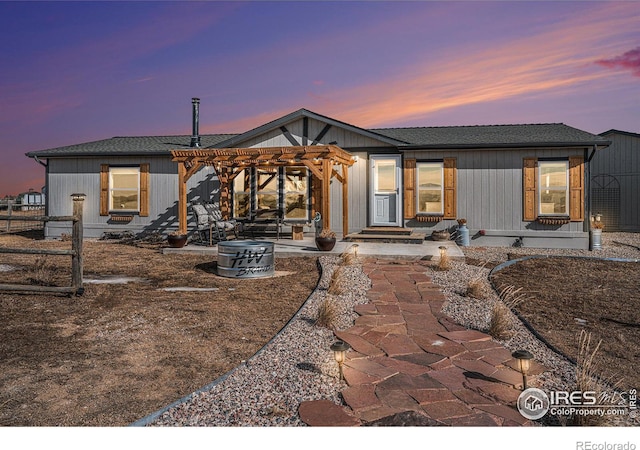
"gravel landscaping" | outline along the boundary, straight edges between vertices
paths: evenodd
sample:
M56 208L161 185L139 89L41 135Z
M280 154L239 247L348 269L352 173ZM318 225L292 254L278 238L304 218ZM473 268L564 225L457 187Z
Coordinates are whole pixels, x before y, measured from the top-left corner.
M339 391L346 386L337 379L337 369L328 348L335 339L331 331L313 324L320 304L326 295L331 275L341 261L337 258L323 257L321 261L323 276L318 287L301 310L284 330L258 354L216 383L201 390L183 402L171 407L158 417L149 417L138 424L157 426L179 426L188 425L211 426L304 426L297 414L299 402L316 399L326 399L342 404ZM465 256L479 265L453 261L449 271L440 271L428 266L424 269L442 289L448 300L442 309L457 322L470 328L486 330L490 317L492 304L499 298L486 281L490 268L506 260L528 255L555 255L640 259L640 234L608 233L603 239L603 249L599 251L511 248L464 248ZM532 352L536 360L550 369L535 379L535 386L547 391L571 389L575 382L575 367L571 362L555 353L539 340L514 316L513 322L516 332L511 338L500 342L511 350L526 349ZM348 290L339 297L344 313L339 329L347 328L355 317L351 310L356 303L366 303L366 292L370 282L362 273L359 265L348 266ZM465 295L469 281L475 278L483 280L486 295L482 301ZM616 425L631 425L628 418L616 421Z

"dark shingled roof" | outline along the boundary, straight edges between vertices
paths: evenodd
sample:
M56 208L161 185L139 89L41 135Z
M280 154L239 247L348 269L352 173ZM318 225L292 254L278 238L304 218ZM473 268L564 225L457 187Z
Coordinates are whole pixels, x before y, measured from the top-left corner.
M126 137L114 137L109 139L30 152L26 155L30 157L38 156L43 158L61 156L107 156L112 155L116 156L129 155L167 155L173 149L190 149L191 135L176 135L174 136L148 136ZM201 135L201 147L214 146L235 136L235 134L218 134L214 135Z
M373 129L371 131L402 141L413 147L432 147L436 148L449 147L494 147L550 145L592 144L606 145L608 141L602 137L559 123L549 124L491 125L479 126L424 127Z
M399 149L478 148L549 147L574 146L606 146L611 143L604 138L560 123L546 124L464 126L362 129L327 118L328 123L338 126L343 126L353 132L367 135L373 138L377 137L391 145L397 145ZM109 139L37 151L29 152L26 156L45 158L51 157L149 155L167 155L172 149L190 149L191 135L169 136L114 137ZM280 124L304 116L321 119L326 117L306 110L300 110L243 134L227 134L201 135L201 148L235 146L237 141L280 125Z

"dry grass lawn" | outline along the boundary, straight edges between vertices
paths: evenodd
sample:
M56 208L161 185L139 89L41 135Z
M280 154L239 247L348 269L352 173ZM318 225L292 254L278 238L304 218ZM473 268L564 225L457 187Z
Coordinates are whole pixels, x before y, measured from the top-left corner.
M496 273L492 279L498 286L514 286L521 289L528 299L517 305L516 309L549 343L574 360L578 359L580 347L579 337L583 331L591 335L594 347L601 340L594 367L603 378L620 383L620 389L625 390L640 387L640 374L637 369L640 353L640 263L593 260L581 258L543 258L519 262Z
M116 275L143 278L138 282L117 285L87 284L84 296L74 297L39 294L0 293L0 426L124 426L136 421L211 382L250 357L274 336L296 312L315 288L319 278L317 258L303 257L276 260L277 277L239 280L218 277L214 272L214 257L186 255L162 255L157 245L142 248L105 241L89 241L84 245L85 277ZM0 282L66 286L70 284L70 257L0 254L0 265L10 265L16 270L0 272ZM70 242L34 240L24 236L4 235L0 237L1 247L70 248ZM168 287L199 287L218 288L212 292L170 292L159 289Z

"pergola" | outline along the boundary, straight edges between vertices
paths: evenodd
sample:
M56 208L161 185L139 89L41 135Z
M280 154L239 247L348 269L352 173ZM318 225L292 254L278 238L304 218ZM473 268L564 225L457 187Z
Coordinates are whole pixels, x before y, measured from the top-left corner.
M220 185L220 209L224 218L228 219L231 212L231 197L230 188L234 178L247 168L258 167L306 166L312 174L312 186L311 201L312 213L321 212L323 228L330 228L330 182L333 177L342 184L342 217L343 235L348 235L348 168L356 162L351 154L335 145L312 145L304 146L250 148L195 148L187 150L172 150L172 160L178 163L179 187L179 230L183 233L187 233L187 180L204 166L214 166Z

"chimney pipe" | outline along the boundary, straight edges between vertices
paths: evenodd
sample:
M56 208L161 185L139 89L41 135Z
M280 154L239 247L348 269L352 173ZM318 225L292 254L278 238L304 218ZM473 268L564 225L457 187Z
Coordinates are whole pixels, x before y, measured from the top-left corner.
M200 147L199 122L199 108L200 98L192 98L192 109L193 113L192 118L192 135L191 140L190 147Z

